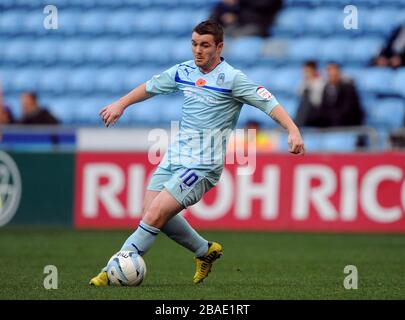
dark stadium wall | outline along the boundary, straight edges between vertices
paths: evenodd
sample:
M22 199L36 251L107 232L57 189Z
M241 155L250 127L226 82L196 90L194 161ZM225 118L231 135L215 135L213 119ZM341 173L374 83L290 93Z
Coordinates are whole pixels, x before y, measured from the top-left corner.
M21 196L17 211L8 225L27 225L50 226L72 226L73 202L74 157L72 153L30 152L10 152L9 154L17 166L21 177Z

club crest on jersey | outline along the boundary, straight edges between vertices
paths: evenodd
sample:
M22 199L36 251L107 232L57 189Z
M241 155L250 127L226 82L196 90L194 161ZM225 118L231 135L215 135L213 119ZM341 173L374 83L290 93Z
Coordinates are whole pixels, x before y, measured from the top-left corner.
M218 76L216 83L216 84L220 86L221 85L223 84L225 79L225 75L224 73L220 73Z
M201 78L199 79L195 82L196 86L204 86L206 84L206 80L205 80Z
M259 86L256 91L257 94L264 99L269 100L271 100L273 96L272 95L267 89L261 86Z

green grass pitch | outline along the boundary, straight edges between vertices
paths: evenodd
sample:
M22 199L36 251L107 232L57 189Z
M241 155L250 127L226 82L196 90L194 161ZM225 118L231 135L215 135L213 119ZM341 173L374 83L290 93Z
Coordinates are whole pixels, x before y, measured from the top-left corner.
M151 251L144 257L148 271L146 279L140 287L89 287L88 282L119 247L131 231L75 231L61 228L57 229L7 227L0 229L0 299L212 299L405 299L405 235L363 234L270 233L238 232L201 232L206 238L220 242L224 248L224 256L216 262L210 275L201 285L194 285L191 281L195 268L192 254L172 241L164 235L160 235ZM358 290L346 290L342 284L346 275L343 271L346 265L356 265L358 272ZM43 272L46 265L55 265L58 270L58 290L46 290L42 284L46 276Z

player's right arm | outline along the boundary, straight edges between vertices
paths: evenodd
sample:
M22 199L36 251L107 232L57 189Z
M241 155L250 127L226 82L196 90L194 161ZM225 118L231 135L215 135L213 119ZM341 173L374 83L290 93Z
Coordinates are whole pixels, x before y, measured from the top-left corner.
M101 109L100 114L107 128L110 124L115 124L126 108L131 105L145 100L157 94L166 94L174 92L178 90L175 78L178 67L178 65L176 65L158 75L153 76L149 81L140 85L124 96L115 102Z
M111 124L115 125L116 122L123 113L126 108L131 105L145 100L155 95L146 91L146 83L143 83L118 100L100 110L100 114L107 128Z

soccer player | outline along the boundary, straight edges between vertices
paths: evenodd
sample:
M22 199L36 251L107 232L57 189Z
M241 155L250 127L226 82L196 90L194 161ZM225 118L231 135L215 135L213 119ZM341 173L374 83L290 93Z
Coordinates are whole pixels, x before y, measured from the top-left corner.
M298 128L273 95L264 88L252 82L240 71L233 68L221 56L223 45L223 29L217 22L203 21L193 29L191 43L194 59L176 65L142 84L117 101L103 108L99 113L106 126L114 125L128 106L140 102L158 94L168 94L181 90L185 96L179 133L176 140L170 147L154 173L147 188L143 205L142 219L137 229L124 243L121 250L137 251L141 256L151 248L158 234L162 231L169 237L195 254L196 269L193 279L193 283L200 283L208 276L213 264L222 254L222 246L218 243L206 240L194 230L179 212L199 201L205 193L213 187L219 179L223 168L226 143L221 144L222 157L213 162L201 161L201 154L211 154L212 148L211 142L198 144L199 148L188 148L188 140L208 129L225 131L229 138L230 131L234 129L243 104L249 104L263 111L288 131L289 151L294 154L304 154L304 143ZM105 267L98 275L90 280L90 285L101 286L109 284Z

